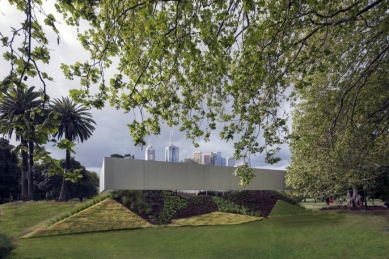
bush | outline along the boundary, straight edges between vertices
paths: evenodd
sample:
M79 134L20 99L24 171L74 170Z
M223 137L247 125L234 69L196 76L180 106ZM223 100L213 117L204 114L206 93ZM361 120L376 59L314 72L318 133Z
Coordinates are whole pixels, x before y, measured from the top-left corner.
M186 200L179 197L168 191L162 191L164 202L163 208L159 215L158 220L158 224L166 224L170 223L172 218L176 215L177 210L184 209L187 205L188 204Z
M261 212L258 210L253 210L249 208L242 205L235 204L234 202L217 197L213 197L213 199L217 206L219 211L222 212L234 213L239 214L255 216L261 216Z
M211 196L195 196L191 195L191 196L184 197L188 204L185 208L178 210L174 218L186 218L199 215L210 213L218 210L217 206L213 200Z
M2 233L0 233L0 258L5 258L14 248L15 250L15 246L9 237Z

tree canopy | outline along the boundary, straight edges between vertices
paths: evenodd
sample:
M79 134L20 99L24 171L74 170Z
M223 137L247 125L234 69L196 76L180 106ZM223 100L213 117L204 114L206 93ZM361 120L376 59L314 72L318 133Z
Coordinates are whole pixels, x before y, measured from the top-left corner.
M288 102L303 100L310 88L325 92L338 91L329 104L334 112L323 127L328 127L329 141L339 134L347 134L343 129L355 127L353 116L366 105L365 98L374 96L377 103L369 113L386 120L389 99L385 91L372 91L386 82L387 71L389 2L382 0L340 0L328 1L310 0L302 1L286 0L276 1L254 0L209 1L205 0L147 1L90 1L70 1L56 1L55 6L70 25L79 26L81 20L89 21L89 27L83 31L82 27L77 37L90 55L89 61L61 65L67 79L80 79L81 88L71 90L72 98L89 106L102 108L107 100L113 106L127 112L139 109L141 116L128 125L136 145L145 145L144 137L150 134L160 134L160 124L165 122L170 126L179 125L196 147L198 138L209 139L211 130L219 130L221 139L234 141L235 157L245 159L253 154L265 152L266 162L273 163L279 160L276 155L280 145L286 141L288 134L286 107ZM27 15L26 23L31 25L31 2L39 5L40 2L14 0ZM246 184L252 176L249 170L239 168L236 174L242 176L242 184ZM117 73L109 79L105 77L106 68L114 66ZM55 19L48 14L45 22L55 30ZM15 71L25 71L27 67L18 61ZM2 39L3 43L10 44L12 38ZM96 95L92 89L97 84L99 89ZM13 58L11 50L7 56L9 60ZM32 65L30 57L26 62ZM361 90L369 94L361 95ZM37 39L40 34L32 36ZM42 28L35 26L36 31Z
M18 159L16 154L11 152L13 146L9 144L9 141L3 138L0 138L0 203L4 202L5 198L9 198L11 194L13 195L20 193L21 186L20 182L21 178L20 170L18 167ZM13 198L16 199L16 197Z

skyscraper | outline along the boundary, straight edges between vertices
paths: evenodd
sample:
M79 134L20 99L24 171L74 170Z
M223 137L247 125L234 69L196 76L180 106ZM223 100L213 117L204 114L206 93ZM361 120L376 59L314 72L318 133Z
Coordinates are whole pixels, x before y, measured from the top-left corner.
M173 134L171 130L170 133L170 142L169 146L165 148L165 161L168 162L179 162L179 148L172 144L172 138Z
M155 161L155 149L154 151L153 147L151 143L151 141L149 138L149 144L147 148L146 147L145 156L145 160L150 160Z
M226 158L227 162L227 166L231 166L234 167L235 165L235 159L232 157L228 157Z
M196 163L200 164L204 163L202 161L202 152L200 151L196 151L194 152L193 153L193 159Z
M207 165L216 165L217 161L217 153L211 152L205 152L204 155L204 164Z
M218 151L213 153L217 156L216 157L215 165L222 166L222 159L221 152Z

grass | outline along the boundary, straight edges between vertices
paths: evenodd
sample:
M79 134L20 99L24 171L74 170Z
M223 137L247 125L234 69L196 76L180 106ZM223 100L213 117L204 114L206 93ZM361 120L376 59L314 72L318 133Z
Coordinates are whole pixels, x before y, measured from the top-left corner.
M54 218L51 219L48 223L48 225L52 225L62 220L80 212L104 200L110 197L110 194L101 194L103 195L98 195L92 199L82 203L76 206L69 212L63 213Z
M389 225L387 215L342 214L320 213L313 215L296 215L292 217L278 217L237 225L190 227L170 227L115 231L24 239L18 240L18 245L11 258L134 258L277 258L371 258L388 258L387 252L389 232L385 230Z
M280 216L287 216L305 214L310 214L315 213L311 210L307 210L303 208L298 206L292 205L281 200L278 200L274 207L269 215L269 217Z
M35 237L51 235L59 235L89 232L122 229L126 229L146 227L151 227L151 224L146 221L134 213L125 208L124 206L111 199L106 199L94 205L58 222L53 225L46 227L39 228L23 237Z
M196 216L188 218L172 220L171 226L192 226L221 225L240 224L260 220L263 218L252 216L236 214L221 212L212 212L212 213Z
M389 258L387 253L389 233L389 219L387 211L371 211L366 214L360 211L336 213L332 211L303 213L301 208L285 206L282 202L276 205L273 217L237 225L197 226L196 225L231 223L244 215L228 215L220 212L174 221L179 227L161 227L114 231L91 232L78 234L18 239L16 249L11 254L11 258L114 258L354 258ZM14 237L32 229L38 229L34 225L43 226L48 216L52 218L60 212L73 210L75 205L64 203L28 202L26 203L1 205L0 226ZM89 225L99 231L98 226L108 226L115 223L114 215L118 215L120 228L126 219L130 219L126 224L134 224L129 216L121 216L121 205L108 199L49 227L56 228L59 234L67 229L79 229ZM105 217L105 224L94 221ZM286 217L281 215L292 215Z
M66 203L48 202L44 201L40 202L25 202L20 201L16 202L4 204L0 206L0 231L6 234L11 237L19 237L29 232L31 232L38 223L42 226L46 225L47 221L51 218L56 216L75 207L74 203Z

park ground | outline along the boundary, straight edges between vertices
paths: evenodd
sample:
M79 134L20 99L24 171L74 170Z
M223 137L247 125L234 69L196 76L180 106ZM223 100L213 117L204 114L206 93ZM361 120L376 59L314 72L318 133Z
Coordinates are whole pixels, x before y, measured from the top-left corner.
M8 258L354 258L389 258L388 250L389 230L389 215L387 210L369 210L365 212L361 210L352 211L346 210L317 210L323 204L308 201L302 206L315 208L316 210L307 210L302 213L289 207L278 207L277 213L270 214L267 218L237 225L185 226L172 226L150 227L122 230L93 232L67 235L59 235L28 238L22 238L43 225L50 219L72 209L75 205L71 203L41 202L36 203L31 202L0 205L0 229L15 240L17 247ZM381 206L377 201L376 205Z

